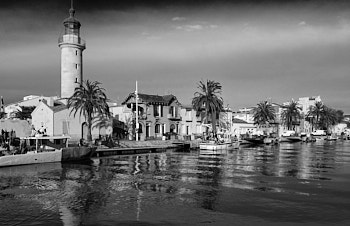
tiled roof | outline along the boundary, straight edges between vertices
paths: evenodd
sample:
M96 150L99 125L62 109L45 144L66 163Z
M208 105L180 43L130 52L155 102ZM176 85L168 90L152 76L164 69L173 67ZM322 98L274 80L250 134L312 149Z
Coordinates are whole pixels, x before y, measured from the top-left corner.
M173 95L166 95L162 96L156 95L143 94L139 93L138 96L141 102L152 104L170 105L173 100L177 100L177 98ZM131 97L135 97L135 93L131 93L125 100L122 104L126 104L126 103Z

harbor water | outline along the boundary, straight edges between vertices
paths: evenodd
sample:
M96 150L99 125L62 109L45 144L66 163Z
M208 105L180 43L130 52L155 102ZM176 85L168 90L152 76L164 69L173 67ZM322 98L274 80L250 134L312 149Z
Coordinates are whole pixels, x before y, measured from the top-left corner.
M189 151L169 150L159 153L103 157L94 159L90 163L70 164L54 163L0 168L0 225L113 225L328 225L350 225L350 141L338 141L329 142L301 143L290 144L285 142L275 146L243 147L214 154L197 150Z

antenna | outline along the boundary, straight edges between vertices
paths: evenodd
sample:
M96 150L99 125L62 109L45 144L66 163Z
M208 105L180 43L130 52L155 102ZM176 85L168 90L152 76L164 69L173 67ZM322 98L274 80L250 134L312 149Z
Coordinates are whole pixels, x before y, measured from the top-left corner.
M71 7L69 11L71 17L74 17L75 11L73 7L73 0L71 0Z

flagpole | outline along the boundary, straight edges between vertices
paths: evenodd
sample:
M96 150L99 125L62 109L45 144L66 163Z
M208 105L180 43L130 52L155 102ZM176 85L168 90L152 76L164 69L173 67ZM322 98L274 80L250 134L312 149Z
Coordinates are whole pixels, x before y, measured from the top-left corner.
M135 92L136 106L136 141L138 141L138 132L139 128L138 117L138 85L136 80L136 88Z

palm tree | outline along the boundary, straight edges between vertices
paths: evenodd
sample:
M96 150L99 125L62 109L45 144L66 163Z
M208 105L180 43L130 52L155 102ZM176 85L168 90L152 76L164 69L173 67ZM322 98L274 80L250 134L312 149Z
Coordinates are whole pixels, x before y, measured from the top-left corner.
M338 112L336 110L326 106L324 106L323 109L320 119L320 127L328 132L329 132L329 128L337 124L339 120Z
M34 106L20 106L20 109L22 110L17 110L15 113L15 118L21 119L22 120L31 119L32 117L31 118L31 113L33 112L36 107Z
M70 115L74 110L74 118L79 110L79 116L83 115L87 121L88 131L87 137L87 141L91 144L92 140L92 136L91 132L92 128L93 118L97 116L101 117L105 117L109 118L110 116L109 107L107 103L108 100L104 89L99 86L102 83L96 82L98 81L91 82L88 80L79 85L81 86L76 87L74 93L68 100L67 107L71 108Z
M312 126L312 130L313 130L315 125L316 125L316 129L320 128L319 127L320 120L323 110L324 106L322 102L318 101L317 101L314 106L310 106L310 108L307 114L307 121L309 121L310 122ZM313 120L316 119L316 121Z
M257 107L256 106L253 110L253 116L254 124L259 125L257 126L269 125L269 123L274 122L276 118L276 115L275 110L271 104L267 101L263 101L259 103L258 102Z
M300 122L301 117L302 119L301 115L300 110L301 112L301 107L299 107L297 102L293 100L286 106L283 106L284 109L281 115L281 118L283 122L287 127L288 130L294 130L295 128L296 123Z
M195 91L194 97L192 100L192 105L194 109L198 112L202 112L204 107L205 115L205 122L207 125L208 121L208 118L211 117L212 129L215 136L216 132L216 121L220 113L223 109L223 100L221 96L221 89L222 87L219 82L211 81L212 80L207 80L207 82L200 81L197 88L200 90L196 92Z

